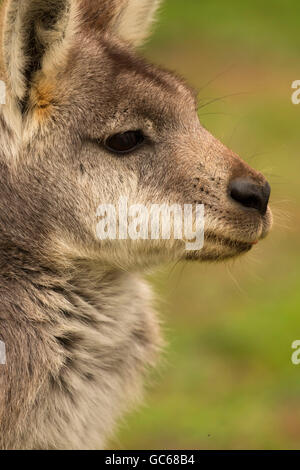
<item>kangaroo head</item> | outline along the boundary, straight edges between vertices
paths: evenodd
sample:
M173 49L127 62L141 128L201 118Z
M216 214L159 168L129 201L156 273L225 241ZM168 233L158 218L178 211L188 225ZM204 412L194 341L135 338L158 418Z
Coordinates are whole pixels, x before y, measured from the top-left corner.
M269 231L272 216L268 207L270 188L264 177L249 166L208 132L199 122L195 93L180 78L169 72L146 63L136 54L135 49L147 36L160 0L8 0L4 5L3 38L1 76L7 87L6 105L1 106L0 122L2 129L0 166L1 178L5 182L1 189L0 211L4 235L35 255L57 259L84 259L126 269L174 259L218 260L234 256L247 251ZM177 238L148 240L100 240L97 234L97 209L100 203L117 207L120 198L126 198L129 204L142 204L149 209L152 204L203 204L205 211L205 241L202 250L186 251L184 241Z

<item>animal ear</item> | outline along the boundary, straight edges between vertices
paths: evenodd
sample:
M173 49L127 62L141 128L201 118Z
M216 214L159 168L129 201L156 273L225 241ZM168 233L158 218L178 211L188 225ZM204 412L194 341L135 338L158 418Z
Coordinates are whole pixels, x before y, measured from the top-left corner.
M155 15L161 3L161 0L128 0L126 5L124 6L116 23L116 31L120 38L130 42L134 45L137 46L143 43L150 33L155 17Z
M6 0L3 7L2 36L2 47L0 73L4 75L9 96L16 103L21 104L21 109L25 107L34 75L39 69L46 70L56 70L60 62L64 60L68 47L77 29L88 29L100 31L107 31L134 45L140 45L148 35L156 12L162 0Z
M73 26L72 15L75 16L72 0L7 0L3 7L2 42L2 66L9 93L14 101L18 101L19 105L25 104L33 74L41 68L46 57L55 51L58 53L52 55L57 61L61 59L64 48L62 46L70 35Z
M113 34L135 46L141 45L148 37L158 9L163 0L80 0L81 10L85 22L87 26L94 27L98 29L108 30Z

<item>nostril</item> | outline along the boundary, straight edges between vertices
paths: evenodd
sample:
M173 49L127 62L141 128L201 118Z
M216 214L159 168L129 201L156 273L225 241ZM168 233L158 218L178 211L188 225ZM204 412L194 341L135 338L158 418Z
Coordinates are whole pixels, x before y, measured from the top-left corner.
M237 180L232 183L230 195L231 195L232 199L246 207L254 208L256 209L260 208L261 203L259 194L255 187L247 182L242 180Z
M270 195L270 186L266 181L265 185L259 185L250 180L242 178L238 178L231 182L229 189L229 193L231 198L243 206L247 208L253 208L259 211L263 216L266 212Z

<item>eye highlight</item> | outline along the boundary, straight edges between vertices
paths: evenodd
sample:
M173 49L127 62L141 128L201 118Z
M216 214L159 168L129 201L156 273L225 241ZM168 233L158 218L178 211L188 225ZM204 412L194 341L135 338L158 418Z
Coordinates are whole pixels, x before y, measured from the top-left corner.
M123 133L119 133L111 136L107 138L104 144L106 148L110 151L114 153L121 154L126 154L131 152L141 145L145 141L145 137L142 131L138 130L128 131Z

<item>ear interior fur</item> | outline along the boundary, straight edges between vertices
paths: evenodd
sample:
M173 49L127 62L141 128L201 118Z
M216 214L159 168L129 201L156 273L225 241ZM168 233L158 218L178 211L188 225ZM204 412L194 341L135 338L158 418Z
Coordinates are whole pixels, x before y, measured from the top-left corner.
M27 98L29 84L34 74L41 66L42 59L48 50L55 44L61 42L65 35L70 12L70 2L65 0L12 0L6 5L4 32L4 64L11 91L14 96L23 106Z

